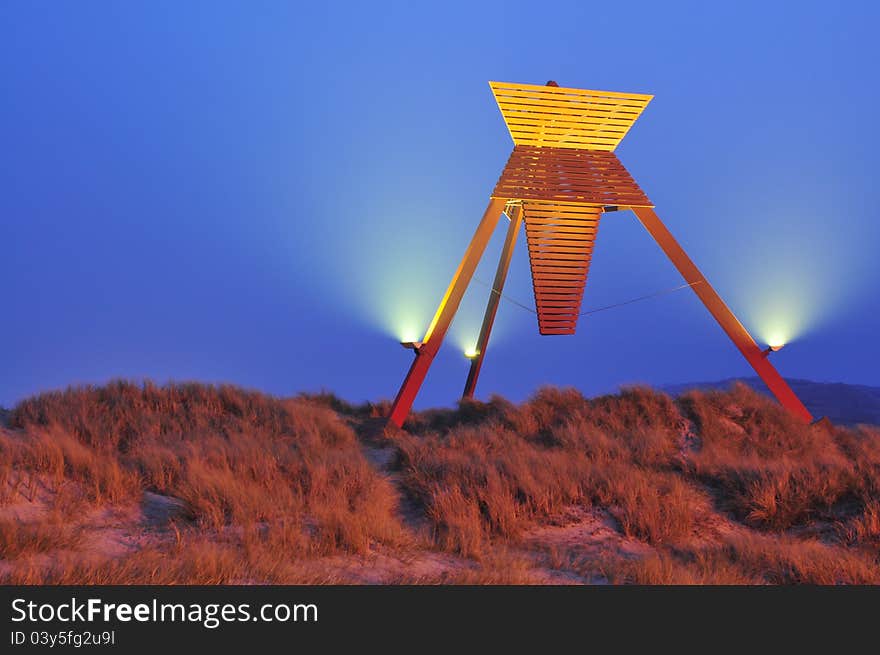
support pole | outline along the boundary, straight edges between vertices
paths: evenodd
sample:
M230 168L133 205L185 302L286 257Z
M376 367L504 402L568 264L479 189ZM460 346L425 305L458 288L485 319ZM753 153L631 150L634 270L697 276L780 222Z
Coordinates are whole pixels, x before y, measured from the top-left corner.
M748 332L731 311L661 221L653 209L645 207L632 207L634 212L644 226L669 258L709 311L777 399L786 409L808 422L813 420L812 415L773 366Z
M393 404L388 423L401 428L411 409L412 405L457 310L466 289L497 224L506 203L505 199L491 198L483 217L461 261L424 337L422 345L416 350L415 358Z
M476 384L487 348L491 331L500 301L509 268L523 218L523 209L521 204L514 207L509 215L510 221L505 241L488 301L476 347L476 356L472 359L462 398L473 398Z

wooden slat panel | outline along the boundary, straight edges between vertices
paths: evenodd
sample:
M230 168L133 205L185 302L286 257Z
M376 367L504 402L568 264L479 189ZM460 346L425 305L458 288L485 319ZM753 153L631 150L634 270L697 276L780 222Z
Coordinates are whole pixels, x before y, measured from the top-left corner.
M546 201L541 205L535 205L533 213L534 219L578 220L584 218L583 205L611 205L627 207L649 207L653 205L614 153L566 148L516 145L492 194L496 198Z
M594 205L558 205L531 200L523 200L522 204L528 244L539 330L541 334L571 334L575 332L591 256L602 208ZM562 221L555 216L554 210L566 211L566 218Z
M654 96L546 86L490 82L490 86L506 124L516 145L527 145L571 148L584 150L613 151Z

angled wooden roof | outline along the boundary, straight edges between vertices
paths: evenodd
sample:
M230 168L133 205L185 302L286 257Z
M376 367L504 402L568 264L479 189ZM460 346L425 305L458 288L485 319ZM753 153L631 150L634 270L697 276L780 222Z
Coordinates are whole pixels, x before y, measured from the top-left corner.
M550 146L589 150L613 151L654 96L649 95L578 89L561 87L497 82L489 82L490 86L512 137L516 145Z

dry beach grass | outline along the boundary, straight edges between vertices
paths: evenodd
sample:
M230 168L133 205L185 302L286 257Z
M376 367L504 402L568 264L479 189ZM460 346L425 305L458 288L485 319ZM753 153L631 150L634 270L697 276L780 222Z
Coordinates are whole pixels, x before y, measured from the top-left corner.
M0 582L33 584L220 583L450 583L482 584L579 583L703 584L880 583L880 432L876 427L826 428L803 425L766 398L740 386L728 392L691 392L677 399L642 387L590 400L571 389L544 388L519 406L500 398L414 414L402 430L376 434L374 427L387 405L351 405L328 394L281 399L228 386L115 383L41 394L14 407L0 431Z

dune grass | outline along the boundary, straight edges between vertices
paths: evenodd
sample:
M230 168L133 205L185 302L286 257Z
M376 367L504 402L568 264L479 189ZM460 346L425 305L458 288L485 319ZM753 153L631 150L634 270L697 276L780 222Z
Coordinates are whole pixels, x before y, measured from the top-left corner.
M728 392L690 392L677 400L643 387L589 400L573 389L544 388L519 406L494 396L489 402L465 402L455 409L415 412L402 430L363 440L357 432L389 409L387 403L353 405L326 393L282 399L229 386L117 382L42 394L21 402L6 417L9 428L0 430L0 582L29 584L224 583L351 582L345 565L388 552L405 564L386 578L390 582L521 584L546 581L548 570L587 581L651 584L880 583L880 430L871 427L822 429L801 423L768 399L741 385ZM619 538L639 545L639 554L528 542L536 528L564 525L573 509L607 518ZM136 538L137 547L113 554L95 552L87 518L108 511L115 517L136 516L137 520L107 519ZM426 575L409 574L405 563L434 552L461 565ZM382 471L365 457L366 446L392 452L390 471ZM151 493L168 504L157 516L144 509ZM416 525L399 510L404 501L420 514Z
M23 430L23 435L6 435L0 442L4 471L39 475L55 500L67 489L75 489L77 496L65 504L71 515L87 507L139 502L145 490L179 499L186 508L186 528L207 534L236 533L240 546L297 554L323 554L365 552L373 541L394 543L402 532L393 514L395 496L389 485L368 463L351 428L333 410L304 399L281 400L233 388L196 385L142 386L121 382L98 388L88 387L41 395L17 405L12 414L11 427Z

